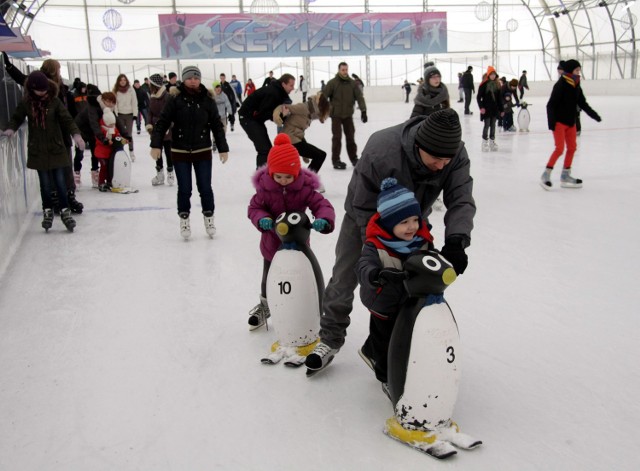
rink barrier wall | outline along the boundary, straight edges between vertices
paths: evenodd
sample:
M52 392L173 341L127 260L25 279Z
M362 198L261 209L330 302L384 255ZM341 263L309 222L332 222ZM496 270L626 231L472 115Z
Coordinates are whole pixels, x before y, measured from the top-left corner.
M20 244L27 227L31 221L33 211L37 208L37 204L40 200L39 185L37 172L27 169L27 127L25 123L12 138L0 137L0 279L3 276Z
M580 83L587 98L590 96L640 96L640 79L614 80L584 80ZM367 102L397 102L404 101L405 95L404 89L399 85L392 86L365 87L363 93ZM546 100L550 95L555 81L541 81L533 82L529 81L529 91L525 90L525 101L527 97L541 97ZM449 92L450 98L454 103L458 98L458 84L447 84ZM414 86L410 99L415 98L416 87ZM481 82L476 80L475 84L476 92ZM472 105L473 107L476 99L474 94ZM310 92L314 93L320 90L316 89Z

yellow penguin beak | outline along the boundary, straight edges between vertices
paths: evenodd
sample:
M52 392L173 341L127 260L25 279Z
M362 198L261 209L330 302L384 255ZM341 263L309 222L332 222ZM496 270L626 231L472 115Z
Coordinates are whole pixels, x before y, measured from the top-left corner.
M454 269L450 267L445 269L442 275L442 279L445 285L449 286L451 284L456 280L457 276Z
M276 231L280 236L284 236L287 235L288 231L288 225L284 223L278 223L276 227Z

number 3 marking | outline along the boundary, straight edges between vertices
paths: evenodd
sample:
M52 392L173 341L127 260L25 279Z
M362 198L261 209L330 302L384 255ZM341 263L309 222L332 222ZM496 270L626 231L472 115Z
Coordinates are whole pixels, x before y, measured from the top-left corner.
M447 362L449 363L453 363L455 361L455 357L454 348L451 346L449 346L446 351L449 355L449 358L447 358Z

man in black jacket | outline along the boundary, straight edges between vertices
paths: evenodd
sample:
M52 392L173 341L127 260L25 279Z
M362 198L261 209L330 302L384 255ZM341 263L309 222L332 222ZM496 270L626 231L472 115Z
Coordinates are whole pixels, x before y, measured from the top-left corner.
M230 83L226 81L226 75L222 72L219 77L220 77L220 83L222 90L228 98L232 108L231 112L228 116L228 120L230 125L230 130L234 132L235 116L237 105L236 95Z
M472 95L475 91L475 87L473 81L473 77L472 73L473 67L469 65L466 71L463 75L461 82L465 97L465 105L464 115L473 115L469 108L471 101Z
M245 99L238 112L240 124L247 134L253 143L257 153L256 160L256 167L258 168L266 164L268 154L272 146L266 127L265 122L271 118L276 107L285 103L289 95L295 86L295 77L290 74L284 74L278 80L273 82L270 86L262 87L250 95Z

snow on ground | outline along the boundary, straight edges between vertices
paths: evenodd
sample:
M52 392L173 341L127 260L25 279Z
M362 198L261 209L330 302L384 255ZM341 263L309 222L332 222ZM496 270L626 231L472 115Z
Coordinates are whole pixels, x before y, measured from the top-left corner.
M89 189L89 162L86 158L79 198L86 207L74 234L67 234L58 218L48 235L40 227L40 214L33 213L31 226L0 284L0 470L273 470L436 469L493 470L636 470L640 465L636 447L640 386L637 270L640 200L640 165L636 148L640 119L631 100L625 97L590 97L587 84L585 94L604 120L597 124L585 115L573 174L586 181L583 189L543 191L537 183L552 148L552 135L546 130L545 99L533 97L531 133L498 133L499 152L481 153L479 113L461 118L472 164L478 210L467 271L446 293L459 325L464 349L462 383L454 417L461 429L484 440L484 446L441 463L388 439L381 430L392 409L375 378L356 353L367 335L368 315L357 301L345 346L327 371L307 380L303 370L259 363L275 339L273 330L248 332L247 311L257 303L262 264L258 249L259 236L246 217L256 153L240 127L228 135L231 152L227 165L214 160L217 235L213 241L205 235L197 195L193 196L192 239L186 243L179 236L175 187L150 187L155 165L146 154L147 135L135 136L137 158L133 178L141 193L129 195L105 194ZM405 120L411 104L369 104L369 124L356 123L357 140L361 150L371 132ZM340 220L351 170L337 171L328 164L320 173ZM312 246L329 281L338 231L328 236L312 234ZM306 138L329 152L330 125L314 123ZM436 237L442 242L442 213L433 216Z

